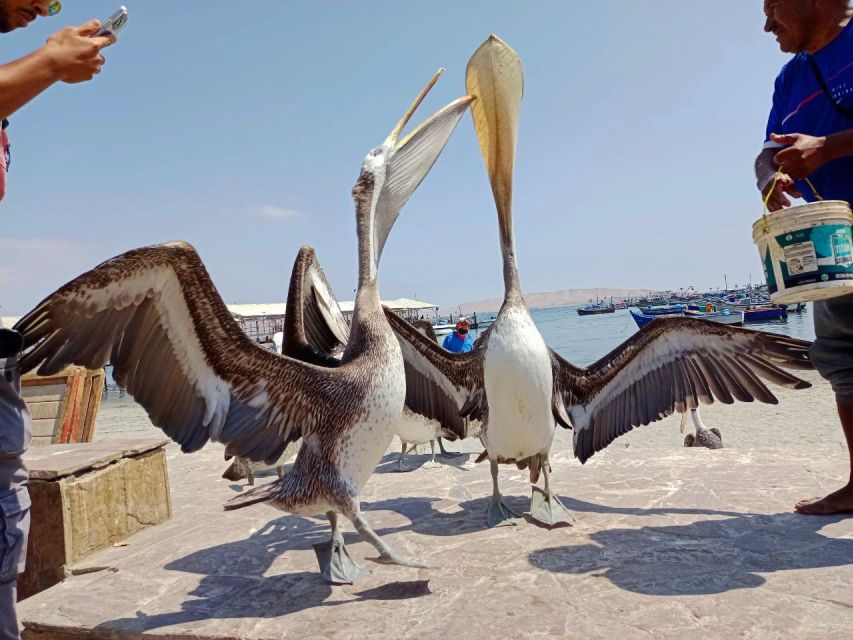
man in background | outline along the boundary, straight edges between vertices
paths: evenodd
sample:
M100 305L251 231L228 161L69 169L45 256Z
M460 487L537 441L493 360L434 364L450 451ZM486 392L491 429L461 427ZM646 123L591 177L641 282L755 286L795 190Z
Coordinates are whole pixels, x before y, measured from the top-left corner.
M469 323L466 317L461 317L457 320L454 332L445 337L442 347L449 351L457 353L463 353L472 351L474 347L474 343L472 338L469 334Z
M16 611L17 577L24 569L29 528L30 501L27 489L28 474L22 457L31 440L30 417L25 404L19 396L20 375L17 360L22 344L21 335L14 331L0 328L0 640L18 640L20 636ZM93 37L100 27L99 21L93 20L79 27L65 27L51 36L44 46L23 57L0 66L0 145L0 200L5 195L10 149L7 133L8 117L57 82L77 83L89 80L100 71L104 59L99 51L113 42L110 36ZM39 16L55 15L62 7L57 0L0 0L0 34L27 26Z
M820 198L853 202L853 26L851 22L853 10L847 0L764 0L765 31L774 34L781 50L795 55L781 70L776 80L772 107L767 126L764 148L754 163L758 184L771 212L790 206L790 197L801 197L810 202ZM844 487L824 497L801 501L794 506L800 513L822 515L853 512L853 295L813 303L816 341L810 351L810 357L819 373L830 382L835 393L838 411L850 458L850 477Z

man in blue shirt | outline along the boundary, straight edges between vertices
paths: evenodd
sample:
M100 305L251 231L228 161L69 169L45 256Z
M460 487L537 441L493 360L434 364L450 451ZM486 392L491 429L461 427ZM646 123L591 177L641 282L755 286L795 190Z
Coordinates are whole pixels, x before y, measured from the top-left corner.
M765 31L773 33L782 51L796 55L783 68L776 79L772 107L767 126L764 148L754 163L758 188L768 199L768 208L773 212L791 205L790 197L801 197L810 202L822 198L853 202L853 23L853 10L847 0L764 0ZM800 501L795 507L800 513L821 515L853 512L853 295L813 303L816 341L809 354L820 374L830 382L835 393L838 412L850 455L850 478L844 487L822 498ZM814 185L814 192L805 178Z
M464 317L458 318L454 332L446 337L443 342L443 348L456 353L463 353L473 351L474 343L472 338L469 333L469 321Z

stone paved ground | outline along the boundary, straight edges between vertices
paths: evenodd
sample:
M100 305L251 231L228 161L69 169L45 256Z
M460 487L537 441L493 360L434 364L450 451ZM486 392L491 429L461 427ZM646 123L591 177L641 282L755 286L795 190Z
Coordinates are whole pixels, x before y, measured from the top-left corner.
M362 496L367 519L392 547L435 568L424 570L368 564L373 572L353 586L330 586L320 581L311 545L328 537L326 522L280 513L262 505L225 513L220 504L243 488L219 477L225 466L220 446L185 456L173 445L168 449L174 512L172 520L129 538L127 546L102 551L77 567L108 569L76 576L21 604L28 637L308 638L563 637L612 638L853 638L853 518L800 516L790 511L796 499L827 492L845 477L846 453L827 386L812 375L813 391L780 394L782 405L713 406L702 412L707 425L721 428L726 450L683 449L676 418L631 432L582 467L569 454L570 433L559 432L554 448L554 483L578 519L578 526L547 531L525 521L517 527L484 528L484 512L490 490L488 465L456 459L442 469L393 473L395 442ZM102 408L98 438L151 436L145 415L130 402L109 402ZM500 474L509 502L520 510L527 508L526 476L509 466ZM346 524L346 542L359 563L373 552ZM478 453L476 441L450 447Z

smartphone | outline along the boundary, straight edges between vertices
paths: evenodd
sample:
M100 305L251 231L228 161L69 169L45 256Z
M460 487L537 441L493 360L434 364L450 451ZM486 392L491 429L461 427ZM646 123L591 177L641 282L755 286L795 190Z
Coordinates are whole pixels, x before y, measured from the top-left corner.
M126 26L128 19L128 12L126 6L120 6L118 10L113 13L110 17L103 21L101 28L92 36L95 37L109 35L116 39L118 33Z

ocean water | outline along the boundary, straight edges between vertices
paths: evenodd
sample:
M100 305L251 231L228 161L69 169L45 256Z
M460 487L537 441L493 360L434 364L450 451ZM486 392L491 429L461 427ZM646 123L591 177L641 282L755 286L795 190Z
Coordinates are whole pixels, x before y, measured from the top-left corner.
M616 310L613 314L607 314L588 316L579 316L576 311L576 306L530 310L533 319L548 345L563 357L577 366L587 366L608 353L639 330L627 309ZM749 329L753 329L779 333L801 339L811 340L815 338L810 304L801 313L789 314L787 319L744 325ZM475 338L479 335L479 331L472 331ZM490 314L477 314L483 317Z

